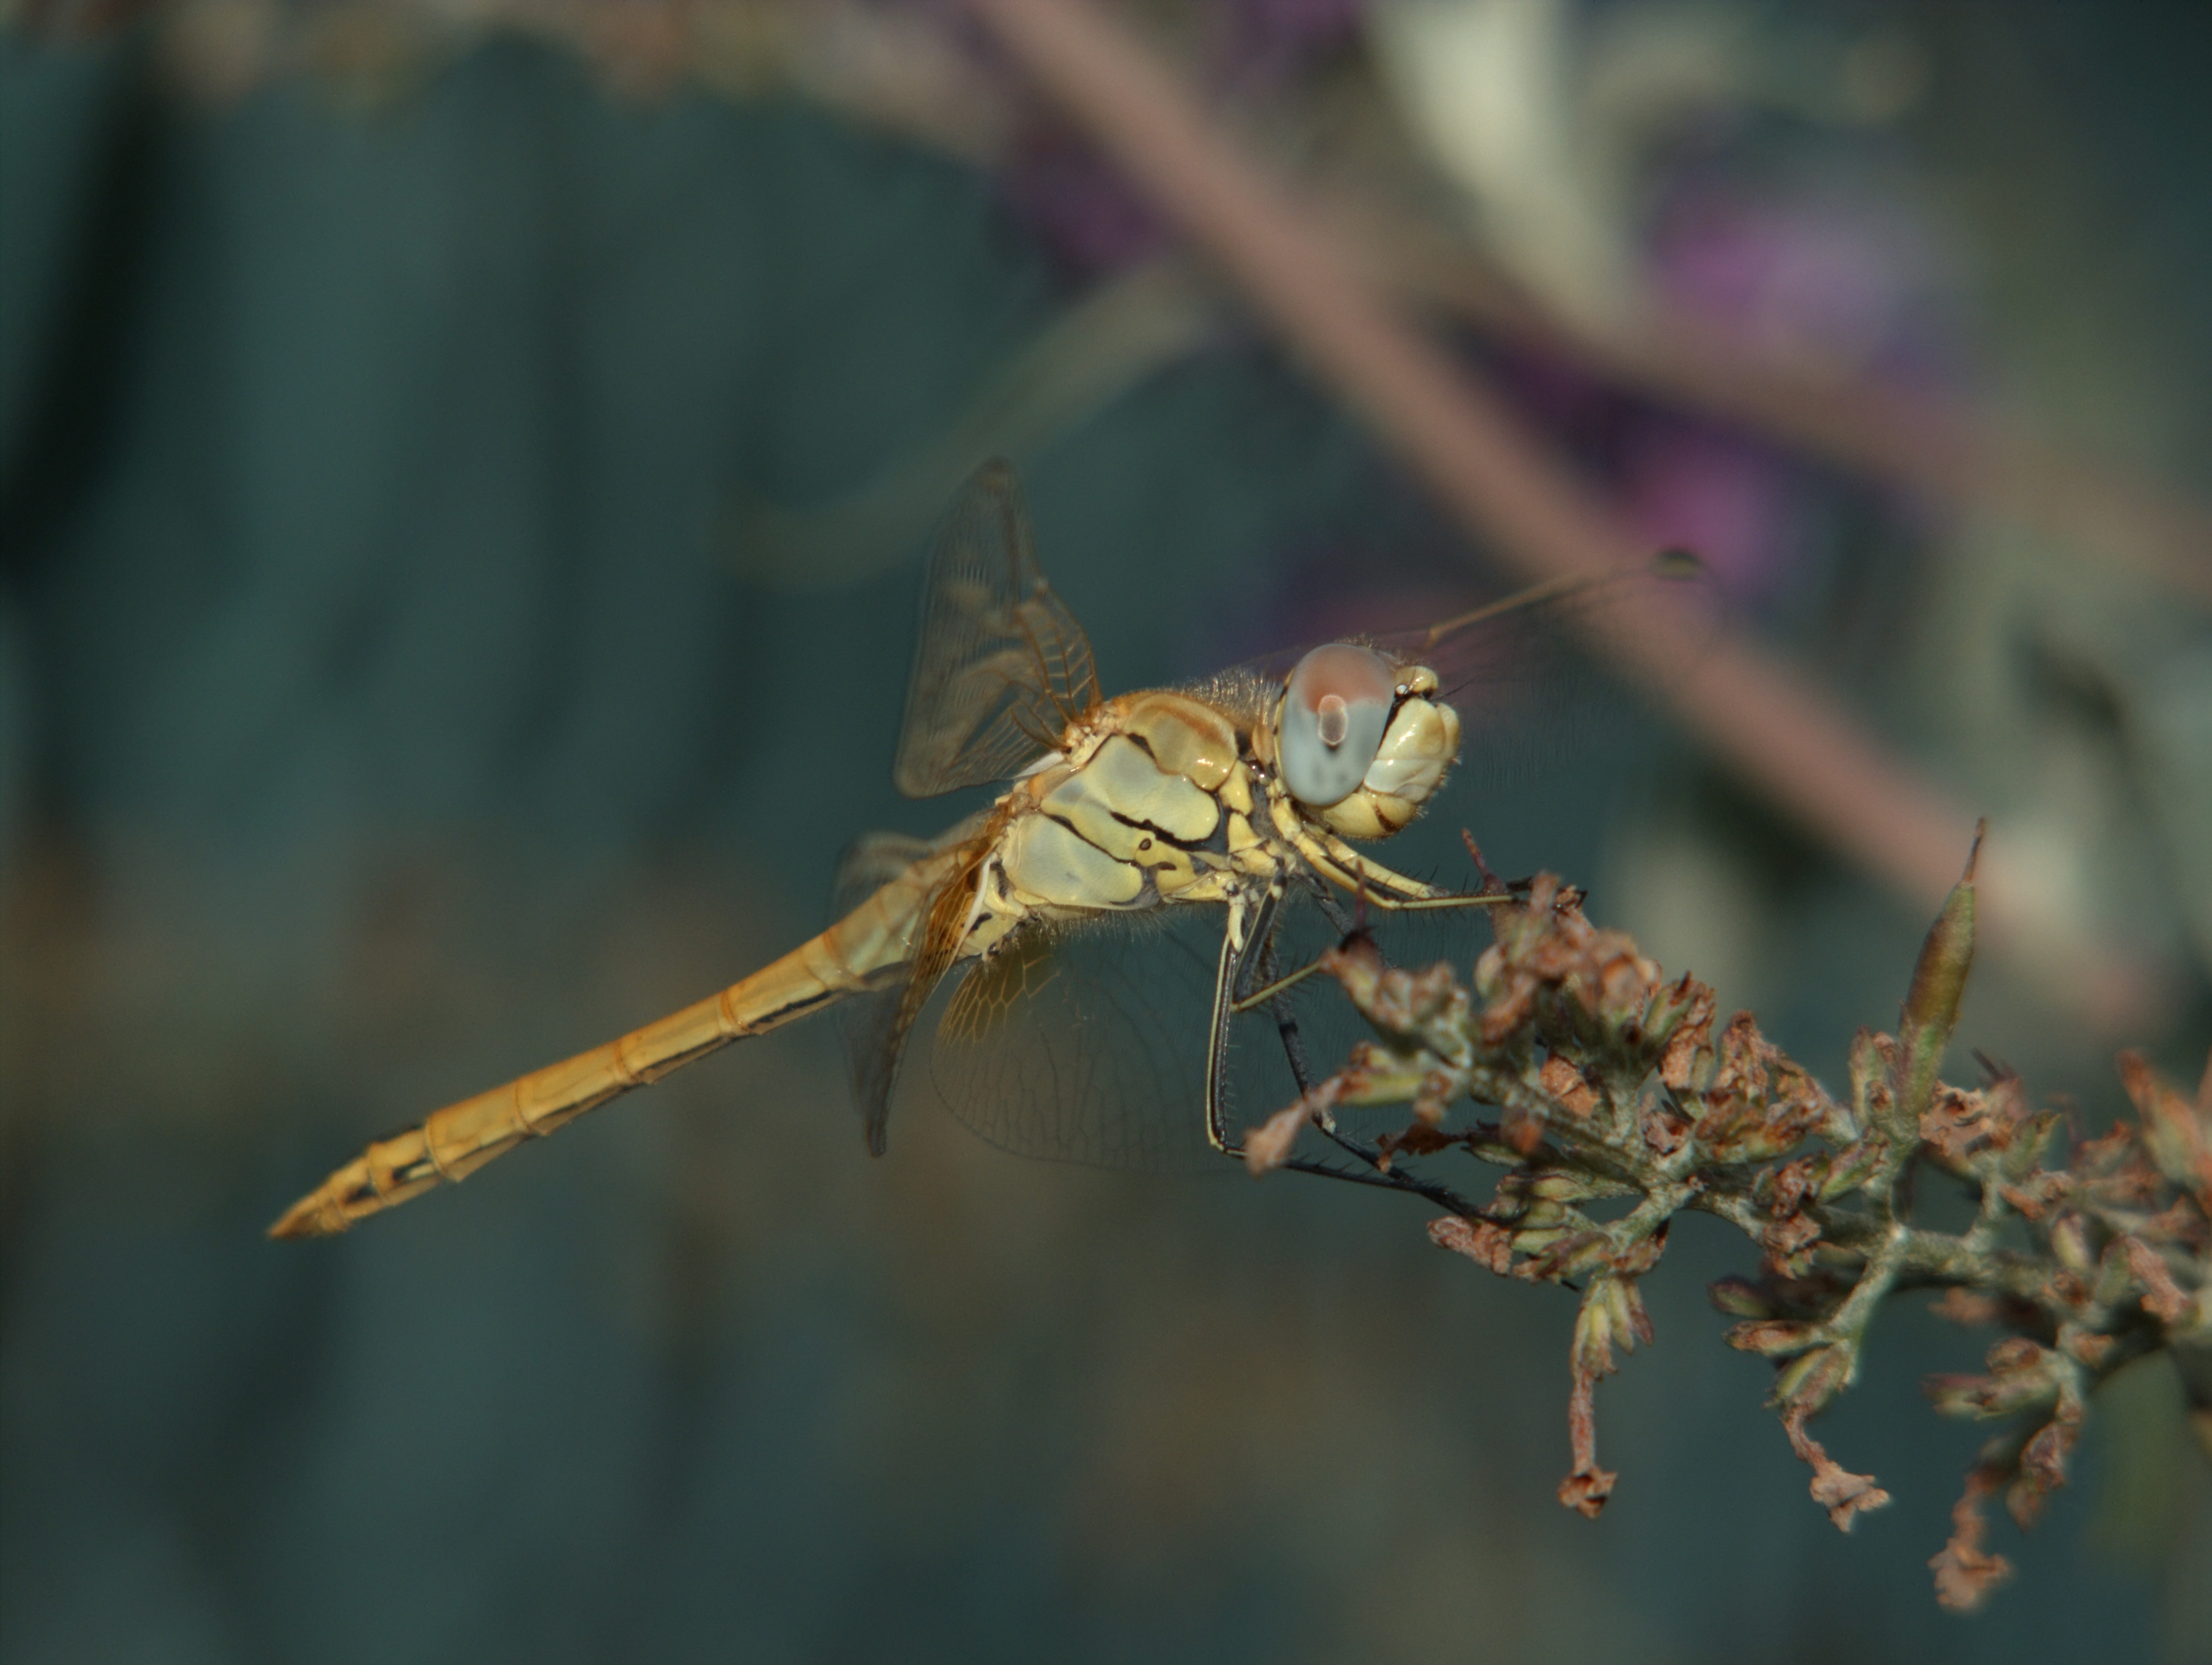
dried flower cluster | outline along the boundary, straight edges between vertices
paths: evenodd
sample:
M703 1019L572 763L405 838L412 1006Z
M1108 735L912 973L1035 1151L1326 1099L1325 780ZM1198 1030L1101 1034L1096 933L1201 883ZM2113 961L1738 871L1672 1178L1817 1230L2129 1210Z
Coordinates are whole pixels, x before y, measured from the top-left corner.
M1998 1493L2024 1527L2060 1483L2098 1383L2147 1351L2212 1344L2212 1069L2191 1105L2130 1053L2119 1071L2140 1117L2047 1160L2062 1113L2033 1107L2018 1078L1985 1063L1986 1085L1965 1091L1939 1079L1972 958L1975 894L1971 862L1923 947L1896 1036L1862 1031L1850 1048L1848 1104L1764 1039L1748 1013L1717 1026L1712 990L1686 976L1669 982L1626 935L1590 925L1575 891L1543 875L1491 910L1497 934L1467 990L1446 964L1418 972L1387 968L1370 940L1353 936L1324 963L1377 1033L1340 1070L1252 1134L1247 1159L1257 1172L1284 1163L1299 1134L1316 1126L1382 1179L1446 1203L1431 1238L1505 1277L1578 1286L1582 1300L1571 1349L1572 1470L1559 1489L1564 1504L1595 1517L1617 1478L1596 1462L1592 1394L1620 1352L1653 1339L1638 1283L1659 1261L1673 1217L1688 1208L1728 1220L1759 1244L1760 1275L1714 1285L1712 1300L1738 1319L1728 1341L1777 1363L1771 1404L1837 1527L1889 1500L1871 1477L1847 1472L1809 1433L1807 1424L1856 1378L1873 1315L1893 1293L1940 1288L1942 1315L2011 1332L1989 1352L1985 1375L1936 1377L1927 1390L1943 1414L2014 1420L1971 1469L1951 1540L1931 1562L1941 1601L1971 1609L2010 1571L1984 1543L1983 1500ZM1962 1181L1979 1205L1967 1228L1952 1233L1913 1222L1911 1182L1923 1163ZM1487 1204L1468 1204L1401 1160L1461 1150L1504 1169ZM1337 1106L1407 1105L1407 1125L1367 1144L1335 1125ZM1445 1112L1463 1098L1497 1108L1497 1120L1448 1129ZM1585 1210L1601 1199L1627 1199L1603 1220Z

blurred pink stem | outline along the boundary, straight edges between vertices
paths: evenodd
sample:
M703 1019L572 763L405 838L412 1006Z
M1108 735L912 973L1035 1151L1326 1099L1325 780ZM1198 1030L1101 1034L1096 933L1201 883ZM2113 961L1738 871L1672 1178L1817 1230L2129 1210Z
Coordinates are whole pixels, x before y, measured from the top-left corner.
M1650 553L1511 413L1473 371L1451 360L1387 310L1267 178L1211 130L1190 98L1119 25L1082 0L969 0L970 9L1035 82L1055 97L1143 191L1416 469L1445 505L1506 564L1530 581L1640 560ZM1678 712L1711 746L1797 820L1924 906L1940 904L1972 838L1973 817L1884 751L1840 707L1791 669L1741 638L1725 638L1701 653L1699 670L1668 694ZM2074 996L2089 1016L2110 1023L2137 1002L2139 981L2104 955L2087 955ZM1637 638L1610 639L1605 647L1632 674L1675 657L1661 632L1681 627L1656 620Z
M1492 334L1567 355L1625 384L1769 433L1857 472L1968 510L1993 511L2051 531L2090 560L2115 559L2199 602L2212 602L2212 511L2185 493L2090 463L1931 391L1893 387L1808 353L1788 354L1747 342L1738 333L1678 310L1647 310L1611 330L1583 327L1553 313L1485 266L1462 245L1406 217L1337 194L1318 206L1340 246L1359 251L1363 269L1407 298L1449 311Z

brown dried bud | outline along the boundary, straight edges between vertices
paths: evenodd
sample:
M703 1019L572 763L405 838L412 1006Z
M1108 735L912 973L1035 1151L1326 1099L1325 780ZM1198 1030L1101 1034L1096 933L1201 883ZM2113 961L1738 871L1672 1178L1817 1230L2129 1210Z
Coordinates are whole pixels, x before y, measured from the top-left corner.
M1996 1189L2000 1198L2031 1222L2041 1221L2053 1204L2070 1195L2073 1186L2070 1176L2061 1172L2045 1171L2020 1184L2000 1184Z
M1863 1027L1857 1032L1849 1050L1848 1063L1853 1090L1853 1104L1856 1117L1862 1129L1886 1126L1894 1097L1891 1084L1895 1073L1897 1053L1895 1038Z
M2086 1275L2096 1263L2089 1250L2087 1238L2087 1223L2080 1214L2069 1212L2058 1218L2050 1227L2048 1239L2054 1256L2063 1267L2078 1274Z
M1761 1287L1739 1277L1730 1276L1716 1281L1707 1287L1708 1298L1714 1307L1722 1312L1741 1318L1762 1320L1772 1318L1775 1310L1773 1302Z
M2009 1129L1997 1123L1987 1114L1981 1094L1967 1093L1938 1083L1929 1107L1918 1117L1918 1137L1938 1159L1955 1169L1966 1169L1973 1157L1991 1147L2001 1148L2008 1140Z
M2117 1063L2125 1087L2142 1119L2142 1140L2159 1171L2169 1181L2187 1190L2207 1214L2212 1216L2212 1131L2178 1093L2161 1081L2140 1053L2130 1050L2119 1053ZM2212 1065L2208 1065L2207 1081L2212 1081Z
M1563 1233L1547 1244L1537 1249L1518 1271L1521 1275L1532 1281L1556 1281L1580 1277L1610 1264L1611 1239L1603 1232L1581 1231ZM1528 1248L1526 1233L1516 1234L1516 1247Z
M1692 1123L1662 1095L1649 1095L1638 1115L1638 1127L1644 1143L1656 1154L1663 1158L1680 1151L1689 1138Z
M1462 1083L1450 1071L1440 1067L1425 1071L1412 1100L1412 1109L1416 1119L1433 1129L1442 1125L1450 1104L1459 1096Z
M1692 1015L1698 990L1703 987L1686 973L1680 978L1656 988L1649 996L1639 1023L1646 1043L1665 1049L1682 1024Z
M1650 1343L1653 1333L1633 1281L1608 1274L1595 1279L1586 1292L1577 1316L1571 1355L1572 1388L1570 1403L1570 1428L1574 1468L1558 1490L1562 1504L1593 1519L1602 1510L1618 1476L1597 1466L1595 1453L1594 1389L1598 1379L1614 1370L1613 1347L1626 1352L1640 1342Z
M1987 1526L1980 1508L1981 1501L1996 1488L1997 1480L1979 1468L1969 1474L1964 1494L1952 1511L1953 1534L1942 1550L1928 1564L1935 1572L1938 1602L1951 1611L1961 1613L1974 1611L1993 1589L2010 1577L2013 1569L2006 1558L1984 1551Z
M2137 1274L2119 1239L2106 1244L2106 1251L2098 1262L2089 1291L2089 1298L2100 1305L2109 1306L2124 1299L2135 1287Z
M1938 1071L1955 1026L1972 957L1975 920L1974 871L1985 826L1978 826L1965 870L1923 943L1905 1002L1900 1034L1903 1050L1893 1133L1908 1138L1914 1131L1936 1085Z
M1248 1171L1257 1178L1280 1166L1289 1157L1301 1130L1335 1101L1341 1078L1333 1077L1317 1086L1313 1093L1271 1116L1261 1126L1247 1130L1243 1152Z
M2052 1135L2063 1121L2060 1112L2051 1109L2028 1116L2015 1085L2005 1109L2021 1112L2011 1117L2013 1128L2009 1144L2003 1153L1999 1166L2008 1180L2022 1181L2034 1172ZM1991 1089L1993 1098L1998 1095L1998 1089Z
M1704 1084L1711 1067L1711 1031L1717 1007L1712 990L1686 976L1651 996L1644 1020L1647 1033L1666 1037L1659 1066L1661 1078L1668 1087L1680 1093Z
M2061 1394L2052 1419L2032 1436L2021 1450L2017 1474L2006 1495L2007 1510L2023 1529L2033 1525L2051 1492L2067 1483L2066 1462L2077 1439L2086 1412L2077 1398L2069 1394Z
M1502 1114L1498 1129L1500 1139L1522 1159L1533 1157L1543 1143L1545 1123L1541 1117L1522 1105L1514 1105L1507 1107Z
M1817 1414L1848 1385L1856 1368L1856 1351L1846 1342L1834 1342L1803 1354L1785 1365L1778 1375L1771 1396L1776 1405L1800 1411L1807 1417Z
M1511 1256L1511 1234L1504 1228L1489 1221L1467 1220L1457 1216L1445 1216L1431 1221L1427 1229L1431 1240L1438 1246L1462 1255L1500 1275L1510 1274Z
M1730 1347L1770 1357L1785 1357L1800 1353L1820 1343L1824 1337L1819 1325L1778 1319L1763 1319L1734 1325L1724 1337Z
M1753 1183L1753 1197L1778 1219L1795 1214L1814 1186L1815 1172L1821 1159L1806 1155L1762 1171Z
M1557 1490L1561 1504L1593 1520L1600 1515L1618 1480L1618 1473L1598 1467L1594 1457L1594 1411L1588 1419L1590 1430L1589 1442L1592 1456L1586 1465L1579 1463ZM1577 1437L1583 1423L1577 1416L1584 1403L1581 1397L1571 1397L1571 1437Z
M2008 1414L2051 1401L2060 1390L2056 1371L2063 1365L2057 1354L2024 1337L2012 1337L1996 1344L1986 1356L1989 1375L1945 1373L1929 1377L1923 1389L1941 1414L1986 1419Z
M1587 1120L1598 1107L1598 1100L1581 1070L1562 1056L1554 1053L1546 1058L1540 1072L1540 1082L1545 1091L1577 1118Z
M1930 1303L1929 1311L1936 1315L1964 1326L1977 1326L1995 1322L2002 1316L2004 1309L1999 1301L1990 1296L1960 1287L1948 1290L1941 1297Z
M2094 1370L2100 1367L2118 1344L2114 1337L2069 1324L2061 1325L2058 1334L2059 1348L2069 1357Z
M1773 1269L1794 1276L1802 1274L1809 1268L1810 1261L1805 1251L1819 1240L1819 1223L1805 1214L1791 1214L1773 1223L1761 1234L1760 1244Z
M1819 1189L1820 1200L1826 1202L1858 1190L1876 1172L1887 1151L1887 1144L1878 1135L1863 1137L1836 1153L1831 1160Z
M1814 1470L1808 1490L1839 1530L1849 1532L1858 1513L1887 1505L1892 1498L1869 1475L1856 1474L1843 1469L1807 1432L1806 1423L1848 1384L1855 1367L1855 1354L1846 1344L1838 1343L1811 1353L1786 1367L1778 1380L1774 1399L1784 1410L1784 1427L1796 1455Z
M2131 1235L2120 1238L2115 1246L2124 1257L2130 1271L2143 1287L2140 1299L2143 1308L2163 1324L2174 1325L2194 1311L2196 1303L2179 1287L2166 1262L2141 1238Z

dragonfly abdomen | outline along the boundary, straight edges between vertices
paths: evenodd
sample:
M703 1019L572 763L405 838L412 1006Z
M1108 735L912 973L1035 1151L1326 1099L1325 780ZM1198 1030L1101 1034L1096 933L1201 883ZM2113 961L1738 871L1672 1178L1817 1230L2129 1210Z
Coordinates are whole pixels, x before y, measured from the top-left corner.
M751 976L720 992L592 1050L437 1111L417 1127L370 1146L290 1209L270 1228L272 1237L328 1236L443 1183L457 1181L532 1138L544 1135L635 1087L646 1085L734 1041L775 1028L867 987L872 978L909 957L918 918L960 857L957 851L931 857L885 884L827 930Z

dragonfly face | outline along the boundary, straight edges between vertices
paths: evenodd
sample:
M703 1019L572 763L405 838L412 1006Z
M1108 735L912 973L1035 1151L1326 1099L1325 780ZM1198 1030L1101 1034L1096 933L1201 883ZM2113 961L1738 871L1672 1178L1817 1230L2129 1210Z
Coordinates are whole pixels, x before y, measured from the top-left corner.
M1314 648L1282 675L1255 666L1188 687L1102 698L1085 635L1038 570L1011 468L994 462L973 476L939 527L893 778L909 797L992 784L995 802L932 841L879 833L860 839L842 863L830 928L719 994L588 1052L446 1108L336 1172L272 1228L280 1236L324 1234L444 1182L708 1051L826 1007L837 1011L872 1149L878 1153L907 1038L929 1036L928 1077L950 1108L994 1141L1031 1153L1152 1166L1158 1141L1128 1135L1125 1111L1169 1109L1232 1153L1223 1080L1233 1015L1270 1002L1284 921L1304 896L1337 922L1332 888L1383 910L1445 909L1484 902L1391 872L1351 846L1402 831L1437 795L1474 724L1495 724L1517 690L1524 707L1554 710L1574 688L1534 645L1540 610L1615 593L1610 580L1562 585L1449 620L1407 638ZM1210 946L1182 942L1186 981L1146 962L1135 919L1219 921ZM1302 1088L1292 1026L1276 1006L1281 1044Z
M1462 726L1455 709L1435 699L1439 679L1426 665L1401 663L1384 653L1358 644L1338 642L1305 653L1286 679L1264 734L1284 788L1302 808L1341 837L1367 840L1383 839L1409 825L1439 787L1458 755Z

